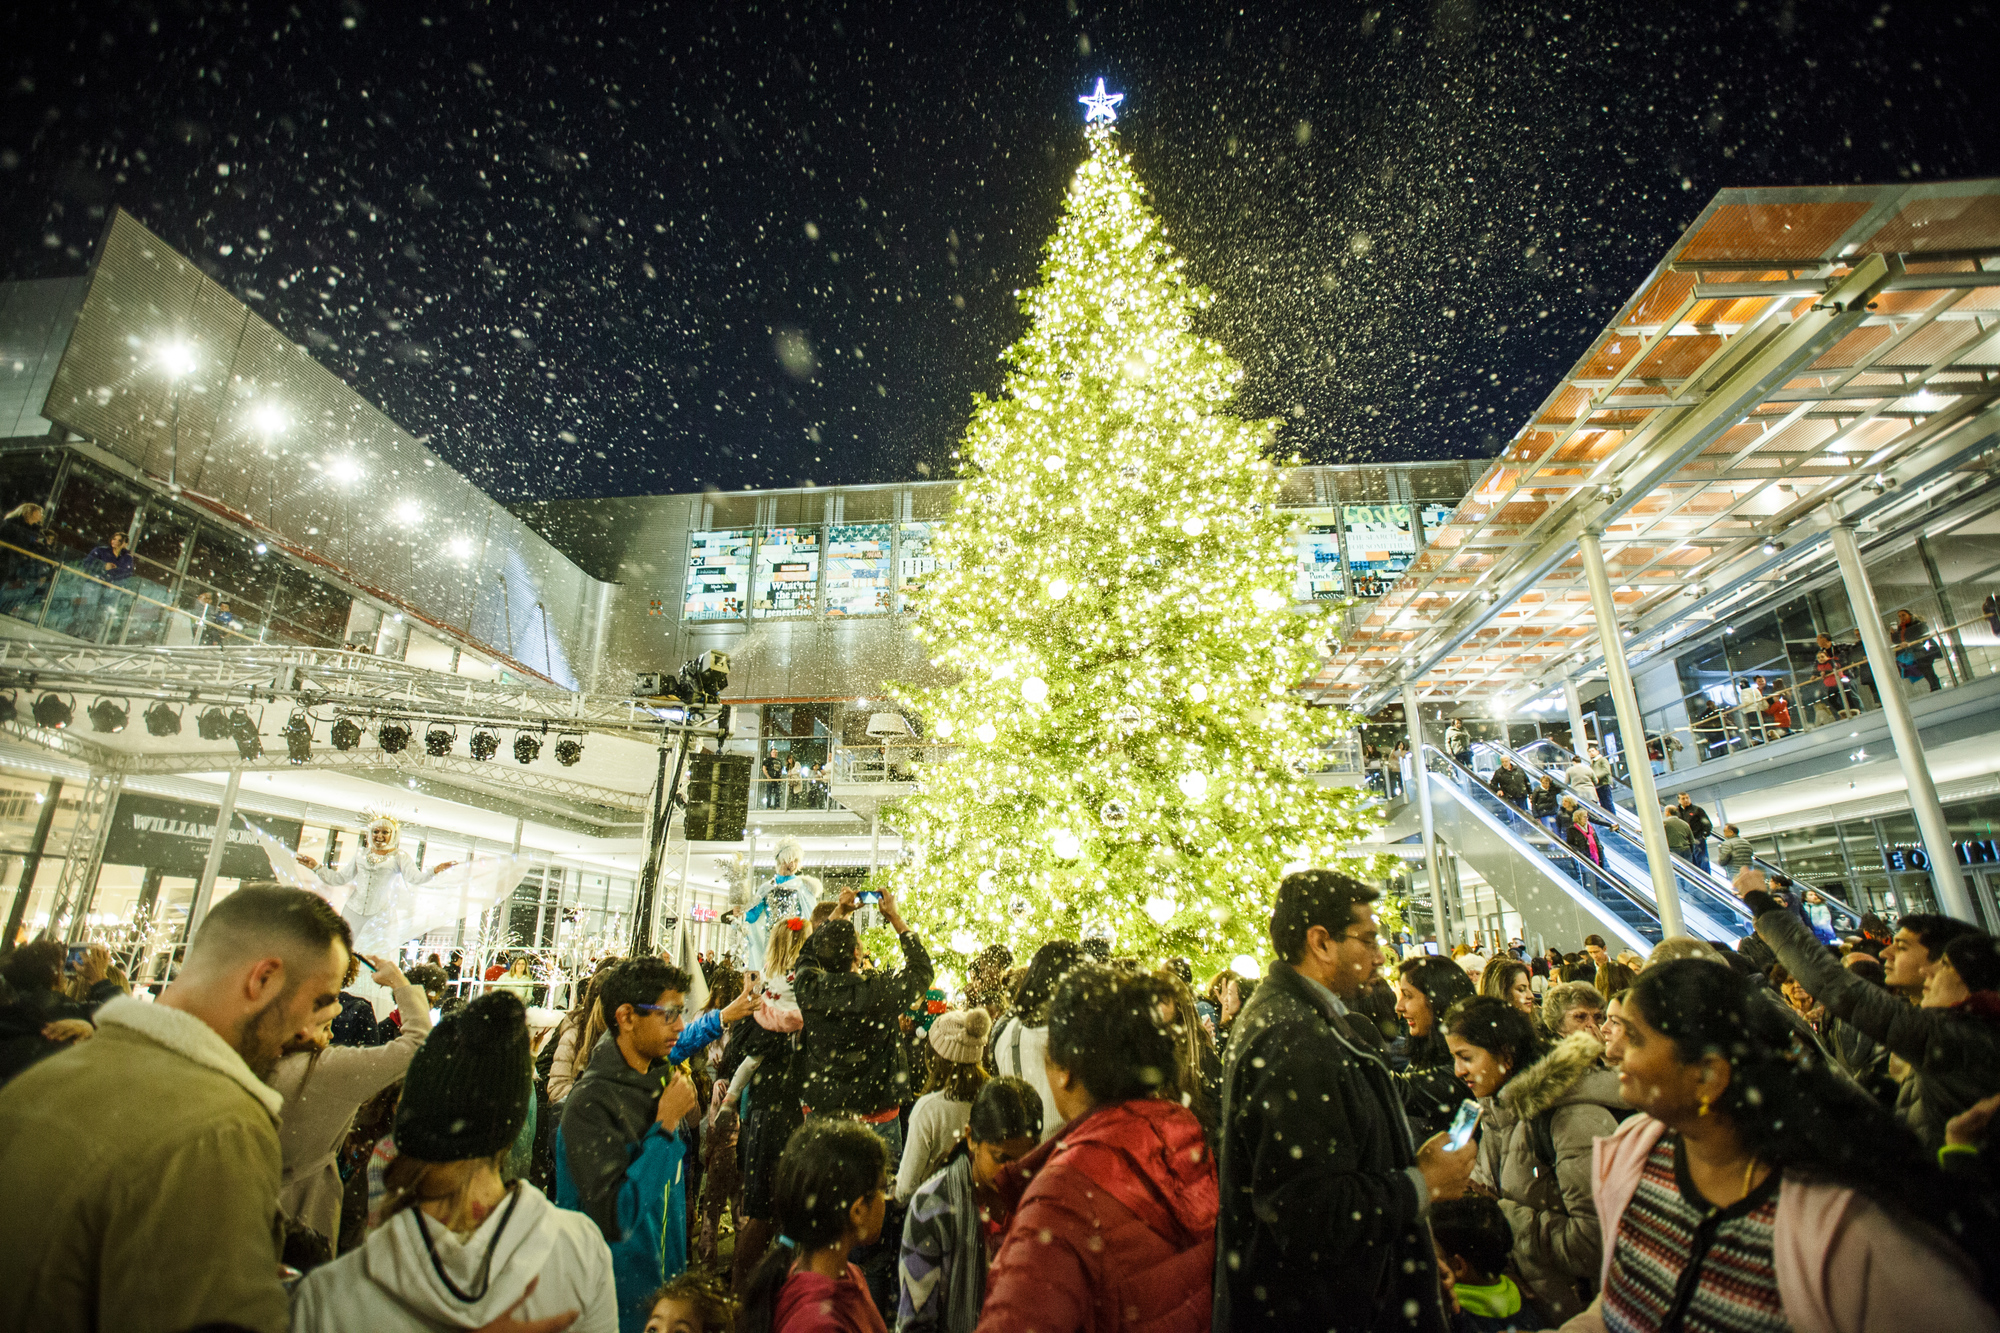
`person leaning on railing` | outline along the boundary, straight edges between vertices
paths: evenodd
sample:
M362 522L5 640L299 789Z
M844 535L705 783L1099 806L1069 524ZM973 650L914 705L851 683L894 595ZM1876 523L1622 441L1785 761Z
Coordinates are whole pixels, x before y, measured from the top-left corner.
M46 583L51 568L46 559L48 544L43 528L44 510L39 504L25 503L17 506L0 519L0 544L4 544L4 587L0 587L0 610L9 613L35 596Z

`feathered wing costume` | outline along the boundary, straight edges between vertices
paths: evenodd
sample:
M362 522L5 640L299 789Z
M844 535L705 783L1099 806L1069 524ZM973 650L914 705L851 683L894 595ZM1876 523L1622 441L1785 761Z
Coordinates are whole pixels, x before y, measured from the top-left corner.
M277 880L321 894L334 904L352 929L356 954L394 955L403 944L434 930L450 927L508 897L530 868L526 857L506 856L464 861L432 874L399 846L399 824L391 815L368 812L361 845L338 865L309 870L298 862L294 852L261 830L251 827L265 850ZM379 1015L385 1015L394 1004L386 988L375 986L365 967L350 990L374 1000ZM374 831L384 828L390 833L389 850L377 853L372 845Z

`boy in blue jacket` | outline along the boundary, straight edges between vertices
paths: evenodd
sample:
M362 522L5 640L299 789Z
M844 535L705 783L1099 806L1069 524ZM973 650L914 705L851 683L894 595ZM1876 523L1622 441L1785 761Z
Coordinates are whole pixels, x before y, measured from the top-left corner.
M708 1010L691 1023L684 1021L684 1003L692 978L655 956L621 962L605 979L599 994L608 1031L564 1103L556 1143L556 1202L595 1220L612 1252L621 1333L642 1333L653 1291L686 1268L688 1231L684 1165L688 1147L677 1130L699 1104L682 1062L718 1038L724 1025L750 1013L757 1001L749 990L721 1010Z

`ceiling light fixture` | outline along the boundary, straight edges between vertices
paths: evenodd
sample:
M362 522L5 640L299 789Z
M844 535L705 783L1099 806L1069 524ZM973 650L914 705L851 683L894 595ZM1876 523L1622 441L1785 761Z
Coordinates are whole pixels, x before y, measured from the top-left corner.
M399 754L407 748L411 738L411 728L405 723L393 720L386 720L379 726L377 735L378 743L384 752L391 754Z
M331 730L330 739L336 750L345 752L355 749L360 743L364 734L360 726L350 718L342 717L335 722Z
M125 729L129 721L129 705L122 706L106 698L99 698L85 711L93 731L104 733L118 733Z

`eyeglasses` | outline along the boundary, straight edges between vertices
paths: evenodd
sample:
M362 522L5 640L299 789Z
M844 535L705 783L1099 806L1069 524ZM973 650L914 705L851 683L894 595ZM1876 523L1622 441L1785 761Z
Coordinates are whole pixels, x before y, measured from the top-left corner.
M1379 932L1372 931L1365 935L1357 936L1349 934L1343 937L1348 941L1358 943L1369 949L1376 949L1380 947Z
M685 1004L667 1006L636 1004L632 1006L637 1012L652 1014L657 1014L670 1021L683 1017L685 1013Z

